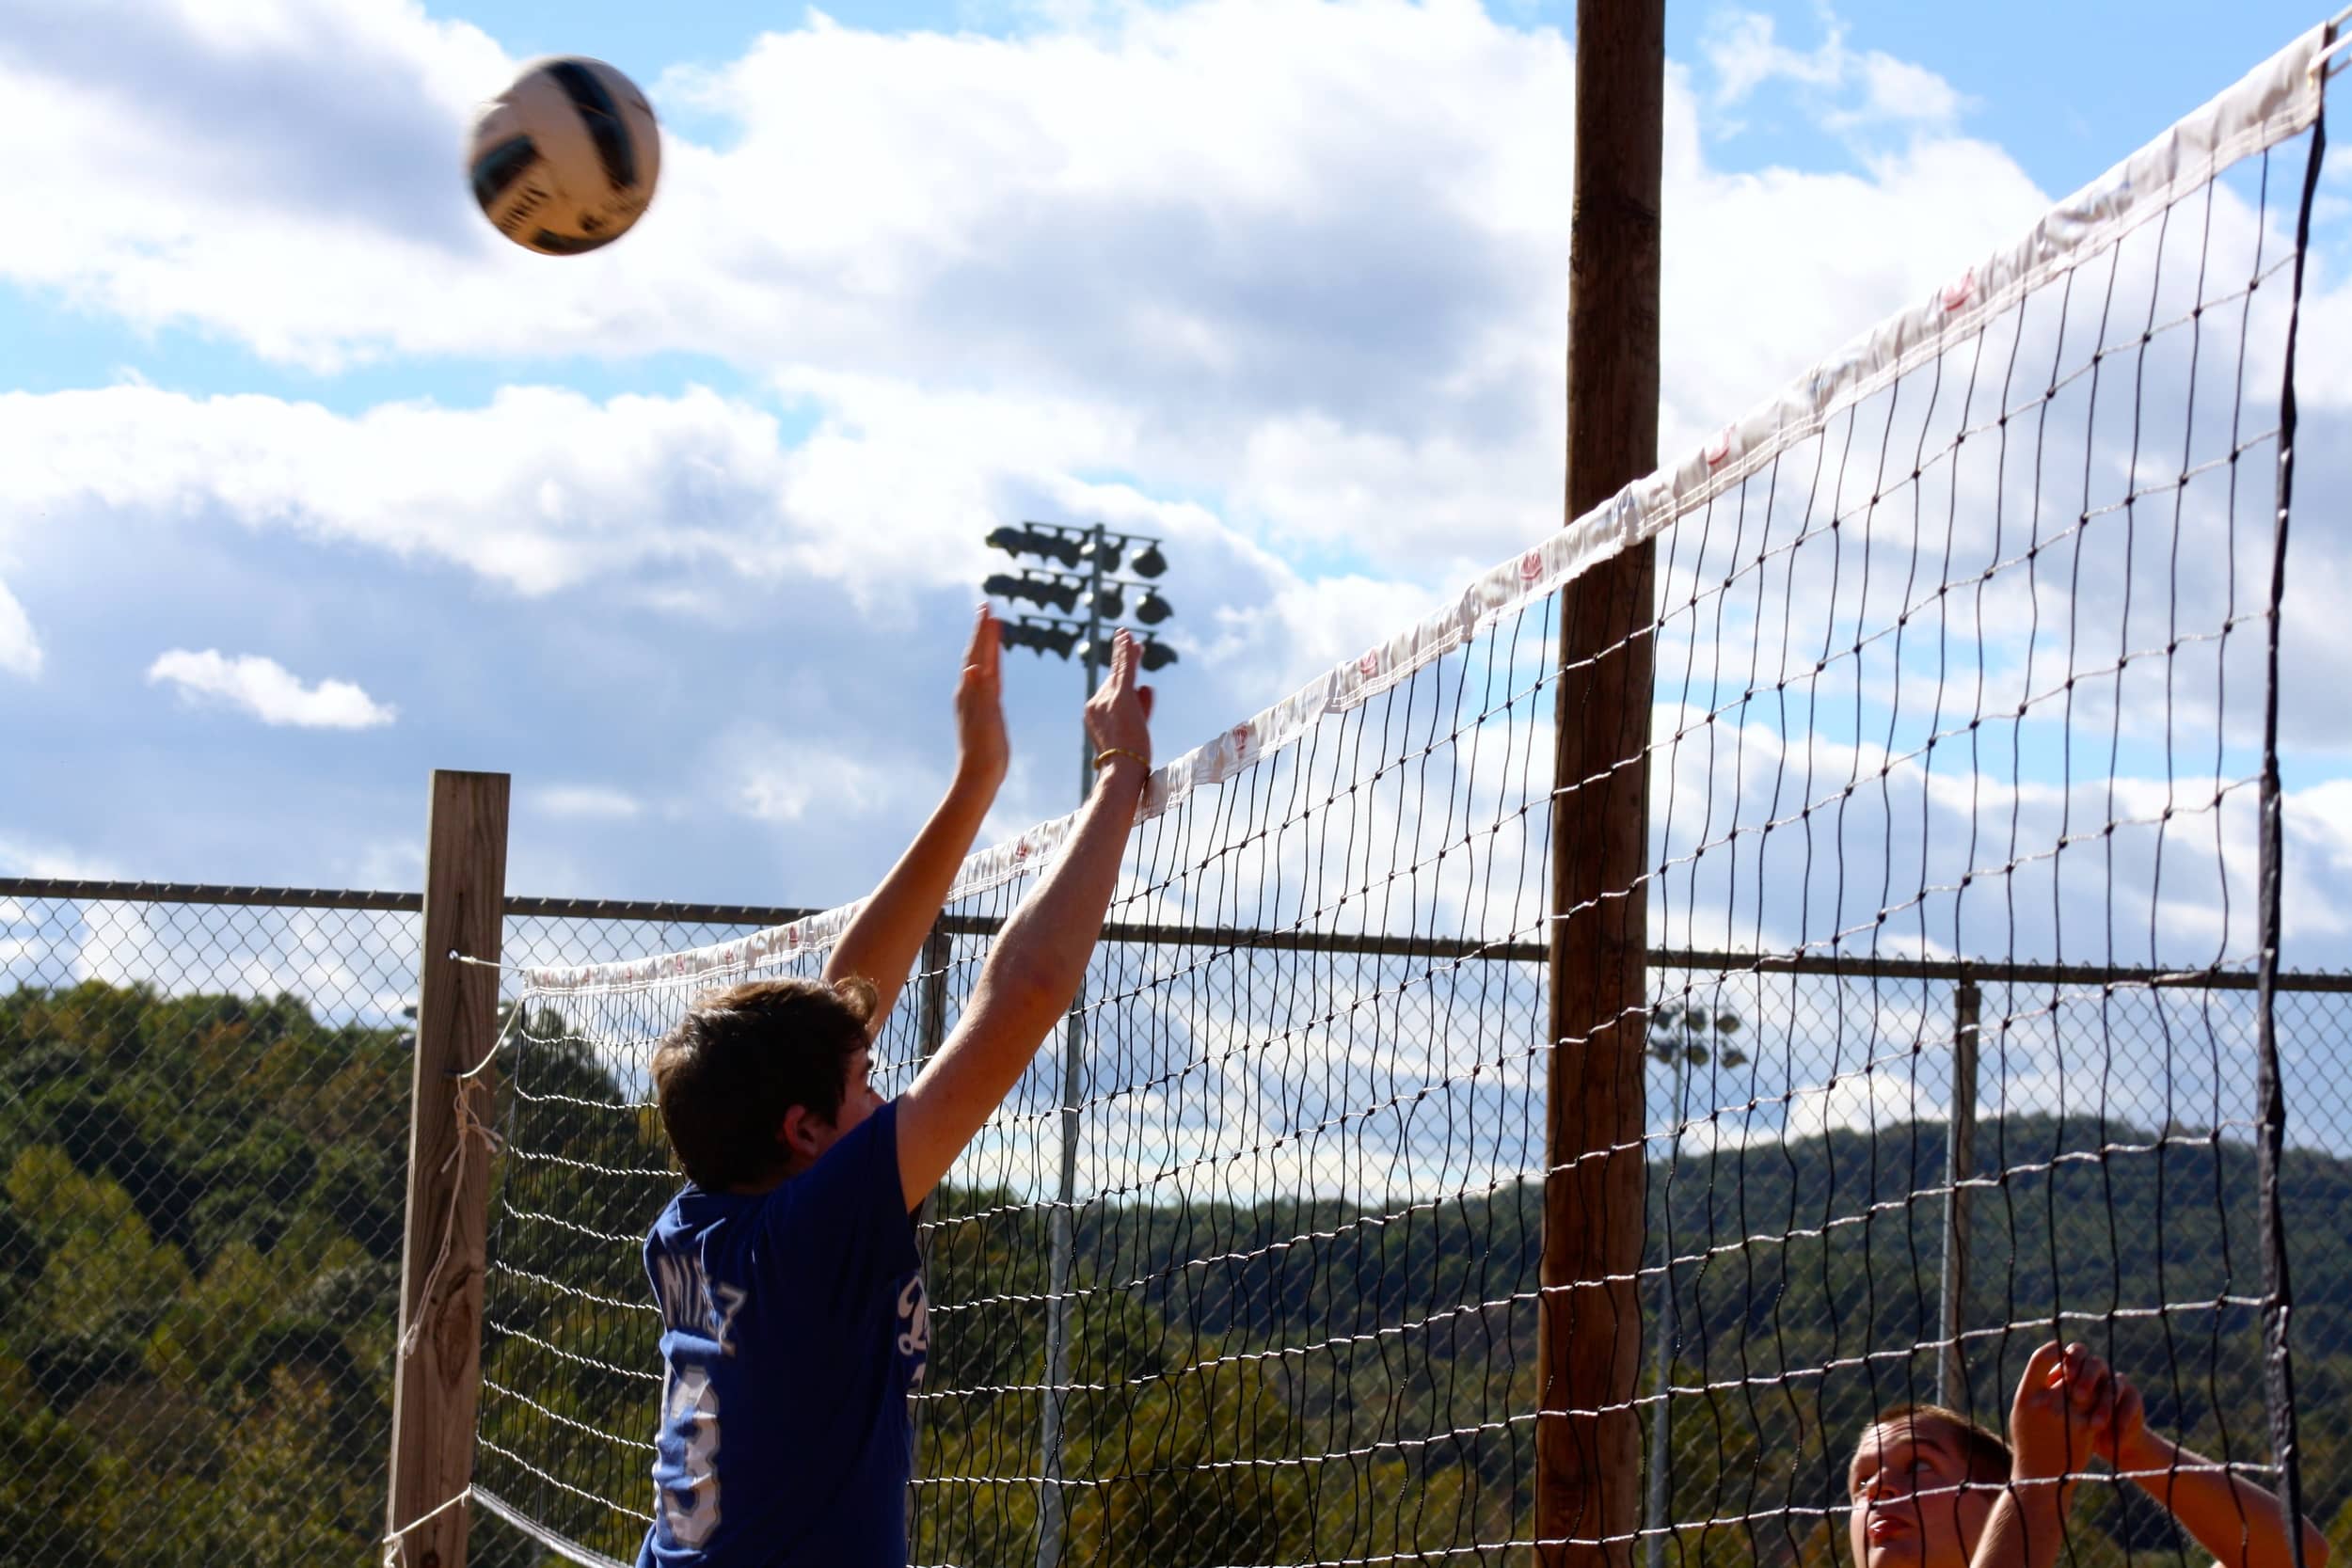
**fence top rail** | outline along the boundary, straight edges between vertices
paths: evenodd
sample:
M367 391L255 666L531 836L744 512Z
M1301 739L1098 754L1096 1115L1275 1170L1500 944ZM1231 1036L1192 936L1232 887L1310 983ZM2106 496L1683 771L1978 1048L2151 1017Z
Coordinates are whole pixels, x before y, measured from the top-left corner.
M164 904L174 903L339 910L373 912L421 913L422 893L375 890L345 890L72 879L0 878L0 898ZM787 923L819 911L789 907L519 895L508 895L503 904L507 916L628 920L652 922L763 926Z
M1811 974L1849 978L2252 990L2258 982L2252 970L2212 967L2179 971L2139 966L1961 958L1910 958L1838 953L1764 953L1664 948L1648 954L1650 968L1726 974ZM1543 962L1548 949L1539 942L1398 936L1277 928L1111 924L1103 940L1117 942L1332 953L1432 960ZM164 904L196 904L406 913L421 912L421 893L245 886L77 879L0 878L0 898ZM818 912L794 907L511 895L504 900L507 916L701 925L781 926ZM2352 973L2280 972L2276 988L2282 991L2352 993ZM940 924L949 936L991 936L1002 922L993 918L948 915Z
M422 894L384 891L316 889L82 879L39 879L0 877L0 898L167 904L240 905L421 913Z

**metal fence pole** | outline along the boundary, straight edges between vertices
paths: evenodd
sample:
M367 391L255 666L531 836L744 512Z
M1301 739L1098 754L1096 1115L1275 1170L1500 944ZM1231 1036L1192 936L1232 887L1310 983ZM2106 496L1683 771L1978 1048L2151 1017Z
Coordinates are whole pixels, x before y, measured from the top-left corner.
M952 954L952 940L942 923L935 921L921 951L918 966L917 1075L927 1066L944 1043L946 1025L948 968ZM929 1281L929 1241L937 1200L936 1187L925 1196L917 1213L917 1241L921 1278ZM921 1403L910 1405L914 1458L913 1476L921 1476ZM918 1488L909 1486L907 1496L907 1526L910 1544L916 1538Z
M1061 1067L1060 1152L1057 1198L1050 1219L1045 1388L1042 1401L1037 1568L1056 1568L1061 1552L1065 1514L1061 1499L1062 1405L1069 1379L1068 1299L1074 1246L1073 1213L1085 1035L1086 994L1083 980L1067 1020ZM1083 661L1083 691L1090 700L1101 670L1107 668L1100 607L1106 529L1098 522L1090 531L1089 580L1086 593L1089 626ZM1081 729L1081 806L1091 794L1096 774L1091 738Z
M1082 997L1066 1022L1062 1080L1065 1087L1059 1119L1061 1139L1057 1199L1051 1212L1045 1390L1043 1399L1041 1495L1039 1514L1038 1568L1055 1568L1061 1553L1065 1517L1061 1493L1062 1406L1069 1379L1069 1302L1074 1247L1074 1188L1079 1132L1079 1076L1082 1070L1085 1033Z
M1947 1131L1947 1187L1940 1290L1942 1351L1937 1368L1936 1400L1948 1408L1965 1408L1968 1386L1962 1338L1968 1243L1968 1196L1963 1185L1974 1174L1980 994L1977 980L1963 975L1955 987L1955 1027Z
M1688 1066L1687 1054L1678 1050L1675 1059L1674 1130L1669 1142L1665 1203L1661 1203L1661 1268L1655 1340L1656 1374L1653 1392L1659 1400L1652 1413L1646 1523L1651 1533L1645 1544L1647 1568L1664 1568L1671 1481L1672 1409L1671 1386L1673 1355L1679 1330L1673 1277L1673 1236L1670 1209L1672 1187L1678 1160L1679 1137L1684 1124Z

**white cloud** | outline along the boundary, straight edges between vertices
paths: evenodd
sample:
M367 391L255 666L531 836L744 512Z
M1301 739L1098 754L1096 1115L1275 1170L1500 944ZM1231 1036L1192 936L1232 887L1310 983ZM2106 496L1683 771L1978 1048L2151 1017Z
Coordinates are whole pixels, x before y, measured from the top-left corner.
M311 728L363 729L391 724L398 710L376 702L356 684L328 678L309 686L270 658L254 655L225 657L215 650L193 651L176 648L158 657L147 673L149 682L174 684L189 700L218 700L270 725Z
M1911 122L1943 127L1957 119L1967 101L1940 75L1920 66L1872 50L1862 55L1859 73L1864 90L1863 105L1851 113L1858 123Z
M2283 879L2281 921L2291 938L2308 945L2315 936L2341 939L2352 931L2352 897L2344 896L2343 890L2352 887L2352 779L2340 779L2281 792L2281 822L2290 874Z
M10 593L5 581L0 581L0 671L27 679L38 677L43 664L43 651L28 615Z
M49 395L0 394L0 495L18 502L0 516L42 516L93 529L150 517L247 529L462 566L513 592L541 596L609 583L683 626L748 615L767 594L845 594L873 634L902 637L914 597L949 588L967 593L1006 561L980 542L1007 515L1080 516L1167 540L1186 680L1212 674L1232 691L1219 705L1252 709L1370 642L1456 585L1442 576L1406 584L1370 576L1311 582L1200 504L1156 500L1129 484L1072 477L1120 439L1077 404L993 406L987 398L845 378L828 388L839 412L799 447L786 449L771 413L706 390L596 402L565 390L511 387L479 409L391 404L354 417L263 396L204 398L131 385Z
M1717 17L1702 48L1715 80L1713 102L1725 107L1740 104L1768 84L1786 81L1804 90L1823 128L1838 133L1883 125L1941 131L1955 122L1967 102L1946 79L1927 69L1874 50L1857 50L1847 45L1847 27L1834 12L1822 8L1823 40L1812 50L1798 50L1780 42L1774 17L1753 11L1730 11Z
M15 11L0 53L0 151L20 173L12 190L39 215L4 265L14 279L58 288L72 301L148 323L233 318L262 354L326 367L370 350L333 328L386 289L420 305L460 266L502 243L471 212L459 176L461 135L472 105L504 83L512 63L475 27L430 20L415 0L360 0L331 7L276 0L224 7L185 0L148 6L126 0L39 0Z
M639 816L644 809L641 800L624 790L596 784L550 785L532 792L532 800L537 810L547 815L565 819L628 819Z
M902 778L882 763L827 744L793 739L759 724L745 724L720 737L713 746L711 772L723 808L749 819L775 825L798 825L804 821L834 822L883 810L901 794Z
M1004 39L863 33L817 18L712 71L671 77L656 94L736 122L723 152L670 135L661 196L639 232L596 258L557 263L504 245L469 211L452 165L467 107L511 67L478 33L374 0L323 17L262 7L256 22L156 20L135 55L96 42L108 17L62 8L0 61L0 149L20 140L40 182L17 202L43 241L0 255L0 273L144 325L194 324L277 357L322 365L388 354L518 356L689 351L725 358L816 403L829 422L796 462L797 505L878 519L928 544L991 508L1005 475L1134 473L1157 491L1220 498L1232 525L1295 558L1343 548L1369 568L1438 581L1495 560L1549 521L1558 497L1572 54L1556 30L1512 28L1467 2L1224 0L1111 12L1088 30ZM1687 444L2037 212L2042 198L1996 149L1930 141L1870 175L1728 177L1704 162L1697 103L1677 74L1669 103L1666 440ZM309 95L297 137L270 92L196 139L174 118L180 98L282 78ZM511 581L544 584L631 559L592 549L577 566L477 546L466 559ZM379 531L431 550L483 531L394 505ZM775 474L710 453L715 473L773 489ZM1859 84L1897 84L1900 62L1856 55ZM160 59L181 86L152 105L135 87ZM367 203L348 200L354 167L374 172ZM537 512L535 482L496 504ZM259 161L272 179L226 176Z
M46 396L0 394L0 458L20 469L5 485L24 506L138 514L217 514L241 523L456 562L514 589L532 594L716 552L750 572L787 563L764 537L789 470L771 416L696 390L675 399L620 396L602 405L556 388L505 388L485 409L447 410L425 404L387 404L348 420L318 406L259 396L199 397L121 386Z
M0 870L13 876L40 879L82 879L103 880L119 879L122 874L119 866L63 845L0 836Z

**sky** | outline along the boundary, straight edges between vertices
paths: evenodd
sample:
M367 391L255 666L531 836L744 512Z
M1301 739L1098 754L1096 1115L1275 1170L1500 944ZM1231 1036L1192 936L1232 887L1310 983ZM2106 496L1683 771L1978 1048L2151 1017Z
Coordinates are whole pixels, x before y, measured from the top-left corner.
M1160 676L1160 752L1180 752L1415 618L1558 524L1573 7L1546 0L1272 0L659 7L592 0L21 0L0 14L0 146L15 172L0 299L0 873L405 889L421 883L428 771L461 767L513 774L512 892L823 906L858 895L888 864L949 776L949 692L995 525L1033 517L1165 537L1178 666ZM1673 459L1887 313L1915 301L2324 16L2286 4L1711 5L1670 6L1661 454ZM529 55L596 55L644 86L665 123L663 186L639 230L594 257L551 260L509 245L474 211L457 170L468 116ZM1004 835L1075 803L1077 671L1022 653L1007 658L1017 761L989 828ZM2313 882L2352 888L2352 742L2316 720L2290 760ZM2305 394L2314 420L2348 410L2345 187L2339 162L2322 209ZM2317 487L2300 581L2352 586L2352 543ZM2313 903L2314 939L2352 933L2352 899Z

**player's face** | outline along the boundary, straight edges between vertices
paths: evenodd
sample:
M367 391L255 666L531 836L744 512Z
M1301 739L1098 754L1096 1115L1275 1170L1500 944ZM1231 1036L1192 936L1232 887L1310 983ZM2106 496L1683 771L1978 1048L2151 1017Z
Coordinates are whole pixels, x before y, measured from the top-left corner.
M835 1118L835 1136L845 1134L871 1116L883 1102L870 1082L871 1059L869 1047L860 1049L850 1059L845 1068L846 1079L841 1107Z
M836 1142L872 1115L882 1104L870 1081L870 1048L860 1048L846 1065L844 1091L839 1108L830 1126L811 1120L808 1126L817 1142L814 1157L819 1157Z
M1865 1431L1850 1469L1850 1542L1856 1568L1965 1568L1989 1517L1994 1495L1989 1490L1960 1490L1967 1476L1967 1458L1956 1435L1947 1433L1940 1422L1896 1421Z

